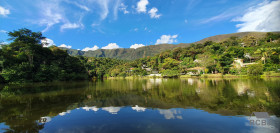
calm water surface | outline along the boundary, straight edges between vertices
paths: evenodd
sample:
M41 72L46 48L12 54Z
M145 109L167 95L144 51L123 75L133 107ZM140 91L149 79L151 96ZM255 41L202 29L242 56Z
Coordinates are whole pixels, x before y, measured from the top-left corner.
M271 132L275 133L279 132L280 126L280 79L261 79L257 80L243 79L232 79L228 80L220 79L140 79L128 80L120 79L118 80L109 80L90 82L61 82L20 85L0 86L0 132L46 132L50 133L61 132L65 132L69 133L73 132L118 133L136 133L140 132L155 133L168 133L172 132L181 133L185 132L196 133L203 133L208 132L212 133L221 132L225 133L250 132L255 132L260 133ZM252 112L268 112L269 118L259 118L252 114Z

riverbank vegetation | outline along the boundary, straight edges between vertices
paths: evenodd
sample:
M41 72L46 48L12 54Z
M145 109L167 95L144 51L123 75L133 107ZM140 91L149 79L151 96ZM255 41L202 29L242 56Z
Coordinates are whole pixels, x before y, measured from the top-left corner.
M53 46L48 46L41 32L33 32L27 29L21 29L8 33L11 43L7 45L2 45L0 51L0 82L34 82L55 81L82 80L92 78L140 76L146 76L155 77L159 76L164 77L186 77L193 76L210 77L214 75L257 76L261 75L268 76L279 76L280 62L280 33L269 33L263 38L257 38L253 36L246 36L242 38L235 37L231 37L222 42L214 42L208 41L202 44L192 44L188 47L180 47L166 51L152 57L149 56L131 61L126 61L117 59L88 57L80 56L69 56L66 50Z

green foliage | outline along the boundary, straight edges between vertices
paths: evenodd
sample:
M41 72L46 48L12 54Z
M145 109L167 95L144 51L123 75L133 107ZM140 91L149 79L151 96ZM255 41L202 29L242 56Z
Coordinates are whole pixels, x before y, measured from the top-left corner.
M2 77L8 82L37 82L59 80L74 80L87 79L87 74L85 69L81 63L78 58L69 56L65 50L62 50L56 47L45 48L43 46L48 44L41 44L41 39L45 39L40 32L33 32L27 29L21 29L17 31L10 32L7 34L11 37L10 40L12 40L11 44L3 46L1 50L1 55L0 57L1 61Z
M228 53L223 53L225 54L221 55L221 57L219 61L221 65L224 69L224 71L225 73L229 71L229 67L230 68L233 61L233 59L232 55Z
M174 70L166 69L168 70L163 70L162 73L163 77L167 77L170 78L174 77L178 77L180 74L178 70Z
M169 57L169 58L164 59L164 63L161 64L161 68L164 69L169 69L178 70L179 69L178 64L179 66L179 61L176 60Z
M53 46L48 48L42 47L48 44L40 41L45 38L40 32L33 32L27 29L21 29L17 31L9 32L10 37L13 42L9 45L2 46L0 50L0 82L39 82L59 80L78 80L90 78L119 77L134 76L144 76L150 74L160 73L166 77L175 77L182 73L186 73L188 68L192 68L198 66L205 68L204 72L209 73L218 72L222 73L241 74L247 73L247 68L236 68L231 66L235 58L242 59L246 62L251 62L251 58L256 62L263 62L263 67L264 71L277 71L280 67L280 46L278 34L268 34L263 38L256 37L252 35L244 35L241 33L243 37L230 36L219 43L214 41L206 41L195 44L188 44L151 46L134 49L128 49L102 50L83 52L85 51L66 50ZM260 74L253 70L248 68L248 74L253 75ZM132 59L137 59L132 61L126 61L117 59L105 58L103 57L111 57L131 60ZM267 42L267 38L278 41ZM85 55L75 57L68 55ZM87 56L92 56L94 53L94 57L84 57ZM132 55L127 56L126 54ZM171 49L166 51L166 49Z
M185 67L189 68L195 67L195 64L192 58L188 57L183 58L183 61L181 63L182 66L187 66Z
M259 75L263 74L263 70L264 68L262 64L251 64L253 65L249 65L247 71L248 75L258 76Z
M270 39L271 41L276 40L280 38L280 33L269 33L271 32L267 33L266 40L268 42L270 42Z
M247 68L245 67L240 68L232 66L232 64L235 58L242 59L247 63L251 62L251 58L255 62L264 62L264 71L275 71L280 68L279 64L280 56L280 42L264 42L262 38L256 37L252 35L241 38L231 37L220 43L210 41L200 44L191 44L190 47L184 48L176 48L172 50L168 50L152 57L148 57L142 58L129 62L119 65L110 69L110 76L120 76L120 72L127 75L142 75L140 71L145 72L148 74L152 73L151 71L155 70L159 70L161 74L171 75L172 78L172 70L178 71L182 73L186 73L188 68L192 68L198 66L205 67L205 73L219 72L224 74L229 73L236 75L241 75L239 74L247 75ZM131 67L134 70L130 70Z

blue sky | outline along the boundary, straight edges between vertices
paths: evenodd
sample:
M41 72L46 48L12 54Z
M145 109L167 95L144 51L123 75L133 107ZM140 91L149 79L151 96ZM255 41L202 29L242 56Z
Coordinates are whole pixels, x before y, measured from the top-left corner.
M1 0L0 5L0 41L4 42L8 42L6 32L23 28L27 28L33 31L42 31L44 36L48 38L48 42L54 45L76 49L87 50L122 48L137 48L146 45L156 45L164 43L176 44L181 43L189 43L197 41L210 36L230 33L250 31L280 31L280 0L199 0L75 0Z

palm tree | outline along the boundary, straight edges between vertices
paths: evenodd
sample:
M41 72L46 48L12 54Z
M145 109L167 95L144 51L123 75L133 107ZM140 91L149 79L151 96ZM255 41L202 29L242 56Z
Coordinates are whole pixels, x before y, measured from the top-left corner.
M262 56L262 60L264 60L264 65L266 62L266 58L268 55L266 49L262 48L260 48L254 53L257 54L261 54Z

